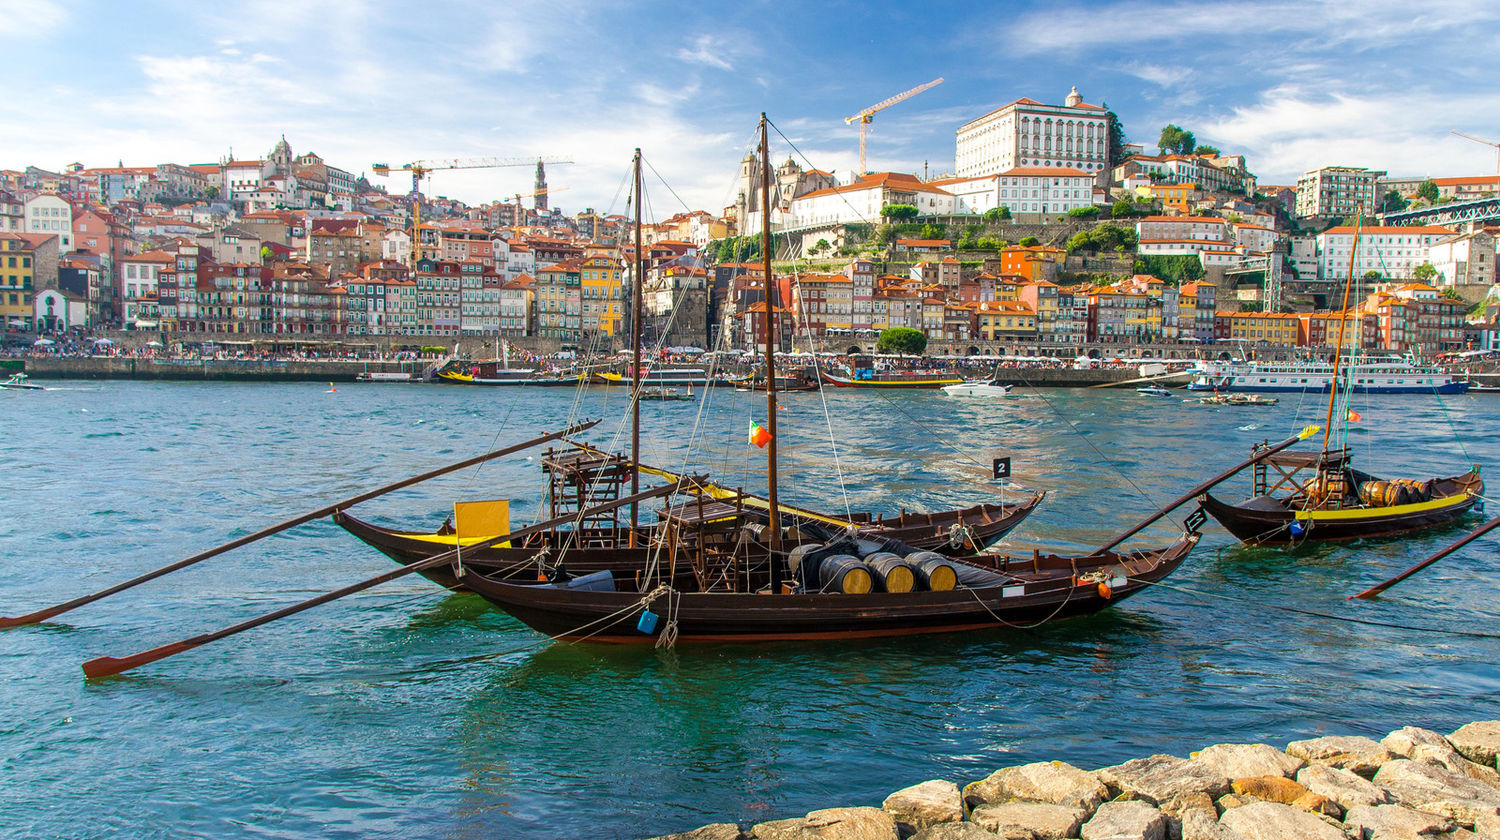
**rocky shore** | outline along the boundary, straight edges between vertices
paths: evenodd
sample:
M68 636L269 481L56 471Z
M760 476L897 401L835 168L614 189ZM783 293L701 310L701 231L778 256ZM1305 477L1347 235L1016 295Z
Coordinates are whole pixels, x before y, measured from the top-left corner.
M890 794L881 807L836 807L811 812L804 817L750 825L715 824L655 840L1065 840L1431 840L1435 838L1500 840L1500 720L1470 723L1446 736L1428 729L1406 726L1377 741L1363 736L1330 736L1291 742L1284 751L1265 744L1217 744L1183 758L1160 754L1089 772L1058 760L1004 768L962 787L952 781L932 780Z

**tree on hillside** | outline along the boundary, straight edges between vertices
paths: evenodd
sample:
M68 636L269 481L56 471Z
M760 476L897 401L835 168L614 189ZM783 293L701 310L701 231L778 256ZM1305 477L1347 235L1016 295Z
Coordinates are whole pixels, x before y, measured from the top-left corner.
M1124 218L1129 217L1135 214L1135 209L1132 202L1125 200L1115 201L1110 214L1114 218Z
M1419 282L1426 282L1435 278L1438 274L1436 268L1429 262L1425 262L1412 269L1412 277Z
M1196 139L1192 133L1172 124L1169 124L1162 129L1158 142L1158 146L1163 153L1191 154L1196 147Z
M1104 103L1108 128L1106 153L1107 167L1111 169L1123 162L1126 137L1121 123L1117 115Z
M983 215L984 221L991 222L1008 220L1012 217L1008 206L999 206L1001 207L992 208L986 211Z
M877 352L884 353L897 353L903 355L920 355L925 351L928 341L927 336L922 331L907 327L895 327L882 330L877 341Z
M1026 236L1021 239L1018 244L1024 247L1031 247L1039 245L1041 241L1035 236Z
M1381 272L1375 270L1370 270L1365 273L1362 279L1366 281L1376 281L1382 278Z
M1221 150L1216 147L1209 145L1197 145L1193 153L1200 155L1210 154L1211 155L1218 156L1222 154Z
M1397 190L1391 189L1386 192L1382 198L1381 205L1382 212L1388 213L1401 211L1407 209L1408 203L1400 194Z
M1439 189L1433 180L1429 179L1423 182L1417 189L1416 195L1420 197L1425 198L1430 202L1436 202L1439 197Z
M882 218L892 222L908 222L916 219L919 213L917 206L903 204L892 204L882 208L880 212Z

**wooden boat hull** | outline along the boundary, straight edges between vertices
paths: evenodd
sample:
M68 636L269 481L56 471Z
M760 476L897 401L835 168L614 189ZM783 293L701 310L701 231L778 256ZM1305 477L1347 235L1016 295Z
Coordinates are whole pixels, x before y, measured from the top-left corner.
M1019 525L1046 497L1041 491L1020 502L1002 505L986 504L935 514L908 513L871 519L866 527L870 533L904 542L915 548L965 554L982 551ZM534 580L540 564L535 556L545 547L551 548L551 560L561 555L568 571L575 576L603 570L644 570L652 552L649 548L605 547L571 544L564 553L556 550L568 532L554 532L539 536L520 547L489 547L464 556L465 564L482 570L487 574L508 580ZM405 566L454 548L455 535L393 530L364 521L343 510L332 515L335 522L354 536ZM421 572L426 578L448 588L463 588L451 569L445 566Z
M824 381L837 387L852 388L887 389L936 389L951 385L962 384L964 380L956 377L929 379L884 380L857 380L838 377L823 371L819 371Z
M1079 558L1050 558L1061 562L1038 576L1015 572L1007 582L941 592L846 594L768 594L658 591L654 599L635 591L587 591L548 586L522 585L479 575L466 582L473 591L537 631L561 640L652 645L669 622L674 622L678 642L746 642L847 639L957 632L1036 623L1100 611L1170 575L1187 557L1200 535L1186 534L1169 548L1126 555L1110 554ZM1125 580L1106 596L1096 581L1078 581L1071 568L1080 573L1119 567ZM653 632L643 632L637 625L647 605L660 618ZM623 588L633 587L633 580L616 573L616 583ZM1028 557L1015 562L1026 567Z
M1295 510L1280 499L1263 496L1231 505L1207 493L1199 499L1203 509L1242 542L1257 545L1279 545L1313 540L1328 541L1387 536L1450 523L1467 513L1478 503L1483 492L1483 483L1476 470L1467 474L1438 480L1432 501L1381 507L1348 508L1341 510Z

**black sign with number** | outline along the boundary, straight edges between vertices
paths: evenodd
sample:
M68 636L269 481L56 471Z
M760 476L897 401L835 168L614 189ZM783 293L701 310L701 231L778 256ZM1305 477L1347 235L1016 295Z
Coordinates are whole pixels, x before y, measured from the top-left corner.
M1011 475L1011 457L993 458L993 479L1000 479L1009 478Z

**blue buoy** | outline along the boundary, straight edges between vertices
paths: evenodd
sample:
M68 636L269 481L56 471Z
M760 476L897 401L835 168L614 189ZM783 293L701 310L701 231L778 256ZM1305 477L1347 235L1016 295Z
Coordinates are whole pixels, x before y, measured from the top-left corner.
M659 616L649 610L644 610L638 620L637 629L644 634L651 635L656 631L659 619Z

